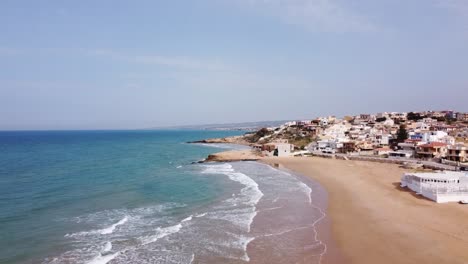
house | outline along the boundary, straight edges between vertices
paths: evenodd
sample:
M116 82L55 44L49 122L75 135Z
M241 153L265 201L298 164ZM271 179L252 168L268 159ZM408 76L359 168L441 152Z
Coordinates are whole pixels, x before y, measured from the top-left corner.
M457 120L460 121L464 122L468 122L468 113L457 113Z
M430 143L416 146L416 155L418 158L425 159L440 158L445 157L445 156L447 152L447 144L439 142L432 142Z
M446 143L444 144L450 145L454 145L455 143L455 138L451 136L447 136L440 138L439 142Z
M382 146L388 146L389 144L389 142L392 137L391 135L387 134L383 134L379 135L375 135L375 139L374 141L377 145Z
M342 143L342 147L339 149L338 150L339 153L348 153L355 152L356 150L356 145L354 141L347 141L349 142L344 142Z
M431 124L426 122L418 122L414 123L414 125L415 129L420 130L430 130L431 128Z
M324 127L328 126L329 122L329 119L327 118L319 118L319 125L323 127Z
M401 179L401 187L406 187L425 197L438 203L455 202L464 201L468 200L468 174L461 172L450 172L446 171L439 173L405 173Z
M466 145L462 144L456 144L454 145L449 145L447 148L447 153L446 157L448 160L460 162L465 163L463 162L468 162L468 148Z
M262 146L262 154L266 156L277 156L279 157L290 156L292 151L294 150L294 145L287 143L269 143Z
M429 131L427 132L421 133L422 139L422 141L430 143L431 142L442 142L447 143L445 142L447 135L448 137L448 133L441 131Z
M317 144L315 150L328 153L335 152L331 150L334 149L334 144L333 140L326 139L324 140L317 141Z
M390 114L391 118L393 119L397 119L401 121L406 121L407 119L407 113L405 112L400 112L402 113L396 112L394 112Z
M371 119L371 115L369 114L360 114L359 119L365 121L370 121Z

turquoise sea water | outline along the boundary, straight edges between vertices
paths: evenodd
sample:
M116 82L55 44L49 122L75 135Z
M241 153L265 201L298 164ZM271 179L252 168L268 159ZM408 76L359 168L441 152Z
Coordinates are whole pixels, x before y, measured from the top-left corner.
M244 148L239 146L188 144L184 142L200 139L233 135L239 132L181 131L56 131L50 132L0 132L0 263L87 263L92 264L115 263L243 263L251 260L246 246L256 238L256 243L251 243L250 247L264 248L271 236L282 235L305 223L311 223L323 216L321 210L309 206L311 189L293 176L256 163L212 164L190 164L206 157L208 154L228 148ZM253 228L252 224L261 208L288 209L286 205L279 206L281 199L287 197L289 205L303 211L302 205L311 210L310 219L294 218L288 212L282 221L279 217L276 222L285 225L273 227L277 234L267 228ZM318 256L323 253L323 243L311 235L313 246L311 255ZM264 180L276 174L275 179Z

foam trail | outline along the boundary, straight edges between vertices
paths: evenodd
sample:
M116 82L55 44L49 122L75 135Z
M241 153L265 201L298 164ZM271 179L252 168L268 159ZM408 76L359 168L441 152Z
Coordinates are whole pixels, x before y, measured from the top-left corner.
M142 245L144 245L156 242L156 241L169 235L179 232L182 227L182 226L179 222L179 224L163 228L158 227L157 230L158 233L155 235L146 237L141 239L142 241Z
M116 223L106 228L95 230L81 232L70 234L66 234L65 237L88 236L87 235L99 234L104 235L105 235L113 233L115 231L116 227L124 224L128 221L128 217L126 215L125 217Z
M105 255L99 254L98 256L91 260L92 261L87 262L87 264L105 264L109 262L120 254L120 252L117 252L113 254Z
M192 264L195 258L195 254L192 254L191 259L189 263Z
M109 234L113 233L117 226L125 224L128 220L127 216L126 216L118 222L110 226L110 227L99 230L99 233L103 235L108 234Z
M240 241L240 243L242 246L244 251L244 255L241 259L247 262L250 262L250 259L248 255L247 248L248 244L256 238L254 237L247 237L249 238L244 238L244 239Z
M194 217L200 218L198 217L203 217L207 215L207 213L200 213L202 214L198 214Z
M282 206L278 207L275 207L267 208L260 210L256 211L259 212L270 211L274 210L281 209L284 207Z
M252 222L257 213L255 210L255 206L264 195L259 188L259 185L253 179L242 173L236 172L230 164L224 164L220 165L215 165L207 166L203 173L212 174L223 174L228 176L230 180L237 182L245 186L245 187L241 189L241 194L249 198L247 205L251 206L252 210L251 214L248 218L248 224L246 227L247 232L250 232Z
M309 186L302 182L299 182L299 184L301 188L302 191L305 192L305 193L308 198L309 205L310 204L312 204L312 199L311 194L312 196L312 190Z
M315 233L314 239L320 244L324 245L324 249L319 255L319 264L322 262L323 255L324 256L327 252L327 245L320 240L318 238L318 232L316 229L316 224L322 220L326 217L326 213L319 207L314 205L311 206L317 209L318 209L321 215L322 216L315 221L314 221L313 225L313 229Z
M190 215L190 216L182 220L181 223L189 221L191 221L193 217L193 215Z

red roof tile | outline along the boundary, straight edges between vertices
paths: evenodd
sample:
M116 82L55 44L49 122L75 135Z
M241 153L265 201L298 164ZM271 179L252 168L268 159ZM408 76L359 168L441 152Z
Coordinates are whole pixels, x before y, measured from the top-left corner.
M440 142L432 142L428 144L419 145L418 147L424 147L426 148L430 147L428 148L435 147L440 147L447 146L447 144Z

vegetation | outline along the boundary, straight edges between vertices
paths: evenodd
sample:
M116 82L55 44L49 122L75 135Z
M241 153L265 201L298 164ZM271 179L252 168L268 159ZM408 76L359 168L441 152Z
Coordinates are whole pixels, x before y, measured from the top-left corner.
M251 143L255 143L259 141L262 138L271 134L273 134L267 128L263 128L259 130L254 134L253 134L245 139Z
M409 112L407 115L407 119L413 121L421 120L421 119L425 118L425 116L421 116L419 113Z
M308 145L312 142L312 138L309 136L307 136L305 137L298 138L298 137L290 139L289 138L289 143L292 144L293 144L299 149L304 150L307 146Z
M400 125L400 127L398 131L397 132L397 141L400 142L404 142L407 138L408 140L408 133L406 129L406 126L404 125Z

